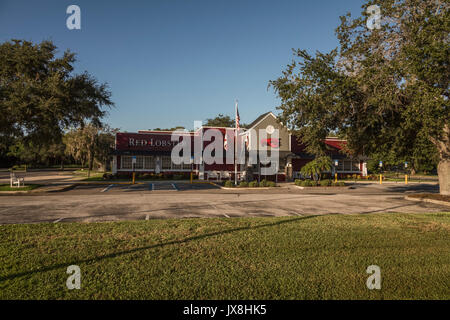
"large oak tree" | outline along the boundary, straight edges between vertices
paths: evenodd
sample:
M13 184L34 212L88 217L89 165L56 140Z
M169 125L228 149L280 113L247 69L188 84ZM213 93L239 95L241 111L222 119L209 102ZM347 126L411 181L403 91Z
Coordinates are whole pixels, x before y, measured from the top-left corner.
M65 129L71 127L81 127L88 123L101 127L101 120L105 113L104 107L112 106L111 95L106 84L99 84L96 79L87 72L80 74L73 74L75 59L75 54L68 51L64 52L61 57L57 57L57 47L50 41L44 41L38 44L21 40L14 40L0 44L0 149L6 149L12 141L23 145L46 146L60 142Z
M441 194L450 194L450 154L449 71L450 3L443 0L387 0L383 1L367 1L362 7L362 16L352 19L351 14L341 17L341 25L335 30L341 46L329 53L316 53L315 57L304 50L296 50L294 60L279 78L270 82L281 99L281 119L293 128L298 129L299 135L310 151L318 155L322 154L325 147L323 140L330 131L336 131L348 140L348 150L354 154L372 155L393 152L401 159L412 161L412 155L425 145L432 145L439 154L438 170ZM379 5L381 14L380 29L367 28L369 15L367 8L372 5Z

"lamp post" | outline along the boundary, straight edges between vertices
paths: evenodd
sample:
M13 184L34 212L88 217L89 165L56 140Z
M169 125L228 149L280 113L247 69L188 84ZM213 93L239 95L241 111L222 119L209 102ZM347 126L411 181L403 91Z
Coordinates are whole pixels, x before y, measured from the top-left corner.
M338 177L337 170L338 164L339 166L339 162L336 158L334 161L335 173L335 183L337 183Z
M380 171L380 182L378 183L382 184L382 171L383 163L380 159L379 163Z
M408 184L408 176L407 171L406 171L408 166L408 162L405 161L405 165L404 163L405 169L405 184Z

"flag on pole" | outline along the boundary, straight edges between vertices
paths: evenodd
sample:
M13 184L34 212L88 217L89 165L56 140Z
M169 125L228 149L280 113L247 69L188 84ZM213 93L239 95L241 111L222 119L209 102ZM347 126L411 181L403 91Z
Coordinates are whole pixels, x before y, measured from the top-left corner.
M236 129L238 130L240 129L239 124L240 118L238 110L238 102L236 99Z
M235 181L235 185L237 185L238 177L238 171L236 159L237 149L237 140L239 129L239 121L238 104L238 100L236 100L236 106L235 104L236 114L236 128L235 135L234 135L236 138L234 145L235 145L234 156L235 171L235 175L234 179Z

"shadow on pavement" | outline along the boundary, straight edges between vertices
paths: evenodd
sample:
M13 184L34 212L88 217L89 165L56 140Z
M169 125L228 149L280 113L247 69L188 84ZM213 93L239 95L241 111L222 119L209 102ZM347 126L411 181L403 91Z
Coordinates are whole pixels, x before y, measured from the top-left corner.
M410 192L418 192L435 193L439 193L439 185L421 184L413 184L415 185L392 186L388 186L386 190L389 192L401 193Z

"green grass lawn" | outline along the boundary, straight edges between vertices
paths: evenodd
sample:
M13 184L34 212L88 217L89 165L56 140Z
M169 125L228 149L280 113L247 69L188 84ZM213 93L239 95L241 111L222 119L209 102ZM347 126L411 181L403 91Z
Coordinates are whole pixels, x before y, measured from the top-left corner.
M450 299L450 213L430 213L426 214L386 214L340 215L270 218L253 218L181 219L96 223L74 223L7 225L0 226L0 299ZM382 290L368 290L366 268L373 264L381 266ZM73 264L81 267L81 290L66 289L67 267Z
M23 187L10 187L10 184L0 184L0 191L28 191L32 190L41 186L42 185L36 184L27 184Z
M88 179L88 170L86 169L82 170L79 170L73 171L73 175L77 176L81 178L84 177L83 181L104 181L103 176L105 172L95 171L94 170L90 172L90 176Z

